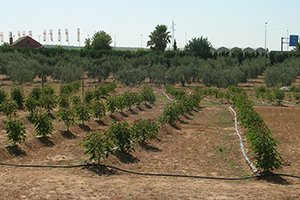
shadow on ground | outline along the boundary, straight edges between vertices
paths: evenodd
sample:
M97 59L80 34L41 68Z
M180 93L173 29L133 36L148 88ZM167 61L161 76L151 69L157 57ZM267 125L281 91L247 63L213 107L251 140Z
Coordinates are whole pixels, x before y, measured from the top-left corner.
M134 158L131 154L122 152L120 151L116 151L116 157L123 163L127 164L132 163L136 163L140 161L140 160L135 157Z
M64 130L66 131L61 131L60 133L64 138L69 139L76 139L76 136L69 130Z
M112 175L117 174L117 171L112 169L109 169L108 167L101 165L88 165L90 166L86 166L85 168L90 171L100 176L105 175Z
M7 146L6 148L9 153L10 154L16 156L22 157L27 155L25 151L22 150L19 146L15 145L11 146Z

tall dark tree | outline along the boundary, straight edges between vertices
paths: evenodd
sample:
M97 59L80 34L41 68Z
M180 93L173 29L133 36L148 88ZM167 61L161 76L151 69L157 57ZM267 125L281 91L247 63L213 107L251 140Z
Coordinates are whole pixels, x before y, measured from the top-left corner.
M150 33L149 38L150 36L150 40L147 42L147 46L150 46L151 51L152 50L161 51L165 51L166 48L168 43L170 43L170 37L171 39L170 31L167 31L167 29L168 29L166 25L157 25L154 31Z
M111 36L104 31L102 29L94 34L92 38L91 47L96 50L110 50L113 48L109 45L112 43L112 39Z
M176 39L174 40L173 49L174 51L178 51L179 49L177 46L177 44Z
M212 46L210 42L209 42L207 38L203 38L203 36L200 37L202 38L196 38L196 37L189 41L189 42L185 47L185 51L194 52L195 52L197 56L201 57L206 59L207 58L211 57L211 50Z
M90 37L86 38L84 42L85 44L84 48L87 49L91 49L91 43L92 43L90 38L88 38Z

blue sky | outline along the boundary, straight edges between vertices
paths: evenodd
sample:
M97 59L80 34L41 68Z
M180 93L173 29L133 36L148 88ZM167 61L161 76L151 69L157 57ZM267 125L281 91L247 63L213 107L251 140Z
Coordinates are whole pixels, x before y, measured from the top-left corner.
M231 48L237 46L242 48L249 47L257 48L265 46L265 30L266 28L267 38L266 42L268 50L280 50L280 44L281 37L287 37L287 35L300 35L300 16L299 12L300 4L300 0L250 0L175 0L138 0L84 0L53 0L49 1L39 0L29 0L25 1L17 0L12 1L2 1L0 11L0 32L3 32L5 42L8 42L8 35L11 30L17 40L18 31L26 31L26 35L30 29L35 39L43 44L51 44L49 33L51 28L53 31L53 44L60 44L58 41L58 29L61 29L61 33L62 45L67 45L65 34L66 27L69 33L69 44L74 46L79 45L77 41L77 28L80 28L80 46L83 45L85 38L92 36L95 31L103 30L109 34L113 38L112 47L116 42L116 46L129 47L146 47L146 43L149 39L149 35L154 29L157 24L166 24L171 32L172 20L176 24L175 38L179 48L183 48L186 43L192 38L204 36L217 48L223 46ZM47 30L47 41L43 42L43 30ZM288 45L284 45L285 51Z

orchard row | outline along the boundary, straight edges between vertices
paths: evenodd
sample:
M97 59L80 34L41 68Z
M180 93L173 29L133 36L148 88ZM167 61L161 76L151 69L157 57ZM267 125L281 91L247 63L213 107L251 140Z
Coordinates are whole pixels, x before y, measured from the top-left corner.
M23 84L29 82L33 82L37 77L41 80L42 86L49 78L62 83L67 83L77 81L86 76L100 83L104 80L106 80L112 75L117 82L132 87L145 83L147 81L160 85L170 84L174 85L179 83L183 86L195 82L203 83L206 87L214 86L220 88L226 88L231 85L237 86L240 83L247 83L249 80L257 78L259 75L263 75L266 86L270 87L289 86L296 81L296 77L300 75L299 58L292 57L281 62L272 62L269 58L262 56L256 56L245 59L240 59L236 56L221 56L213 58L203 59L190 54L171 53L165 54L151 52L138 54L138 56L131 56L127 53L122 56L111 53L103 54L98 57L66 51L57 53L47 54L31 51L0 51L0 74L6 75L13 83Z
M234 105L237 109L238 116L238 120L243 127L247 129L246 137L248 142L250 143L250 147L255 155L255 163L256 167L261 169L265 171L271 171L280 168L282 160L281 155L277 152L276 147L279 142L272 137L272 133L258 113L255 111L253 106L254 104L248 97L247 93L243 89L235 87L229 87L225 93L213 88L203 89L198 87L194 90L204 96L214 96L218 99L223 98ZM283 94L278 90L270 90L271 96L278 98ZM256 94L266 94L262 91L258 93L258 89ZM278 103L283 101L277 100Z
M69 83L71 84L61 86L59 95L55 95L55 90L50 86L46 86L43 88L33 88L27 97L24 97L23 90L18 87L13 87L9 98L7 94L2 88L0 91L0 107L3 114L7 116L8 120L4 126L8 137L8 140L14 144L24 141L26 137L25 125L17 115L17 109L23 109L29 112L28 118L33 121L36 135L45 136L53 133L53 117L64 123L67 127L75 125L76 122L80 121L83 123L90 120L91 117L99 118L104 117L108 111L112 114L118 110L120 111L127 107L129 109L133 106L148 102L153 103L155 99L152 88L145 86L139 94L127 92L121 95L115 95L105 96L109 93L114 93L115 87L116 87L115 83L108 84L104 86L98 87L93 90L87 90L82 98L76 94L79 83ZM52 109L59 107L55 117L51 113ZM107 98L105 102L101 99ZM69 91L65 89L69 87ZM74 92L69 93L70 90Z

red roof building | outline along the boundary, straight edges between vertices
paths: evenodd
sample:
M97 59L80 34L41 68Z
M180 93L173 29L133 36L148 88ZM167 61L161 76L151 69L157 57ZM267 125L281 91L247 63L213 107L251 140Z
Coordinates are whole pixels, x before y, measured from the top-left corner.
M42 44L41 44L29 36L23 36L25 37L21 37L13 43L12 42L12 39L11 41L12 45L11 43L10 46L13 47L23 47L38 48L42 47Z

